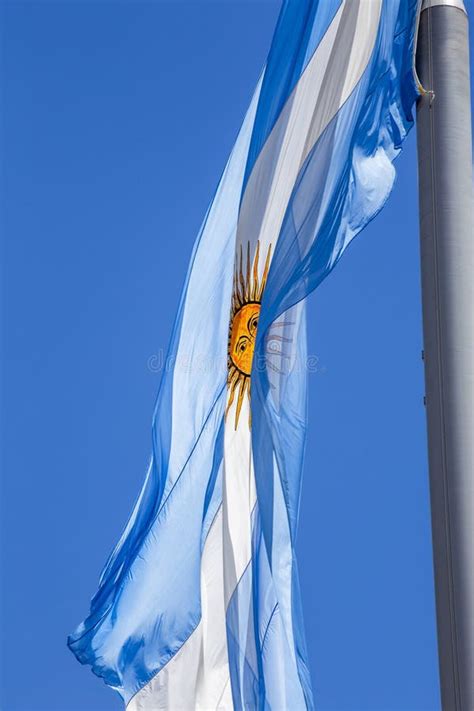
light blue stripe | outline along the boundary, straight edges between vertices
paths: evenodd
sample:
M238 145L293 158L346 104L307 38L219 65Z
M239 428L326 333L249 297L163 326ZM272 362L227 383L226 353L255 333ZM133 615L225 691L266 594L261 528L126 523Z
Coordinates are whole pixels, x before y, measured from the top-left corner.
M88 617L69 638L68 644L80 662L91 665L94 672L120 693L126 702L152 678L182 646L199 623L201 615L200 586L201 553L208 530L222 499L223 417L226 399L228 318L231 293L235 244L240 193L260 87L260 82L195 246L168 353L168 361L175 365L164 370L153 421L153 456L145 484L126 529L105 568ZM204 342L206 353L199 351Z
M230 601L227 612L227 634L233 703L236 710L245 709L290 709L294 711L302 711L313 708L308 673L305 688L301 684L290 641L287 637L274 587L272 572L262 534L257 504L252 515L252 559L243 574Z

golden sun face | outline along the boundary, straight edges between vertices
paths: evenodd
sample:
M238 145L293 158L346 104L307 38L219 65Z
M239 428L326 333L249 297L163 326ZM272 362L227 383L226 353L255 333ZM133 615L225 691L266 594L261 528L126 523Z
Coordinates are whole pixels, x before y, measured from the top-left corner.
M237 428L242 405L246 392L250 398L250 379L262 297L267 278L270 260L271 246L269 246L261 281L258 274L260 244L257 242L252 268L250 264L250 243L247 244L246 274L244 276L242 246L240 250L240 260L236 260L229 332L228 355L228 377L229 399L226 411L226 416L234 401L235 395L238 390L235 417L235 430Z
M233 366L246 376L250 376L254 349L255 340L258 324L258 320L260 309L260 304L251 302L242 306L235 314L231 324L229 355Z

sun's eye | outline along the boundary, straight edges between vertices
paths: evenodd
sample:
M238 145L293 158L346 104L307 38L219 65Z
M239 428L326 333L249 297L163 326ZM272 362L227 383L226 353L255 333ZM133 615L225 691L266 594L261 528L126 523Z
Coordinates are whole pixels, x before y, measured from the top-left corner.
M249 339L245 336L241 336L238 341L235 348L236 353L243 353L246 351L249 341Z
M248 327L249 333L253 336L255 336L257 330L258 324L258 315L256 314L249 319L248 323Z

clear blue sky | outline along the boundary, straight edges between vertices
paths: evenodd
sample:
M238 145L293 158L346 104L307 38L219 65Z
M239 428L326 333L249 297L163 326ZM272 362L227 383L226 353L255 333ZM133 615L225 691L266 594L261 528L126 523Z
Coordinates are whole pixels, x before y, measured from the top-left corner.
M7 2L2 5L3 38L1 76L3 87L2 263L3 269L2 429L3 451L1 570L2 711L107 711L121 708L121 700L75 660L66 647L66 636L85 615L103 563L118 537L143 480L150 447L150 421L159 375L149 364L167 344L193 242L239 126L266 55L279 7L279 2L64 2ZM310 424L298 547L307 636L318 711L435 711L439 709L423 394L415 136L413 130L397 163L399 178L388 206L355 242L331 276L311 298L309 312L310 352L319 358L319 371L310 376Z

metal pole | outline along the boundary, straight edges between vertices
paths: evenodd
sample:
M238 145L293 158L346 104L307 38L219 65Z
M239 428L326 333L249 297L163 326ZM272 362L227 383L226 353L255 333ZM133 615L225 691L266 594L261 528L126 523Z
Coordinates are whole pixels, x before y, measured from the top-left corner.
M474 412L474 221L468 27L468 19L462 0L424 0L421 11L416 60L419 78L427 93L422 96L417 107L422 293L426 400L431 508L441 696L443 711L474 711Z

